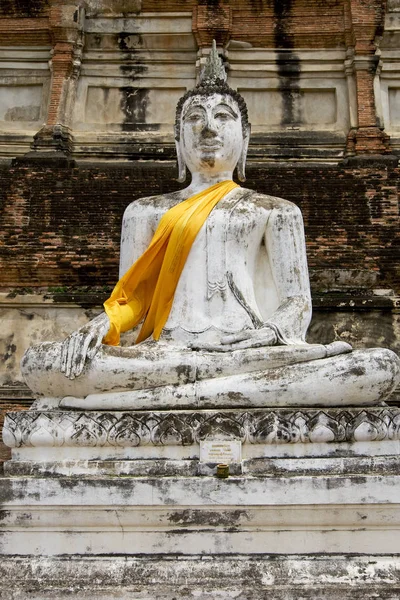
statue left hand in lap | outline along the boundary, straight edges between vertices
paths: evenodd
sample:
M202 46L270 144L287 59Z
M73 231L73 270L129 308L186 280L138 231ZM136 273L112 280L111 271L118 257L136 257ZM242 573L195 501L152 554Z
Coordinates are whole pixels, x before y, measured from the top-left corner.
M136 200L125 211L122 230L120 271L121 277L105 307L106 311L60 343L47 342L28 349L22 361L22 371L29 386L40 398L36 406L60 405L64 407L97 408L140 408L205 406L308 406L371 404L381 401L389 395L399 381L400 361L394 353L385 349L354 351L344 342L322 345L304 343L311 316L311 303L302 217L297 206L282 199L264 195L239 187L231 181L235 167L242 182L250 129L244 99L226 84L223 67L214 46L200 84L184 96L178 104L175 130L180 182L184 182L187 168L191 174L191 184L182 191ZM141 329L137 344L129 347L119 347L119 335L139 325Z
M209 343L193 342L190 347L194 350L205 350L217 352L231 352L235 350L275 345L277 341L277 337L275 331L269 327L263 327L259 329L245 330L238 333L224 336L220 338L220 343Z

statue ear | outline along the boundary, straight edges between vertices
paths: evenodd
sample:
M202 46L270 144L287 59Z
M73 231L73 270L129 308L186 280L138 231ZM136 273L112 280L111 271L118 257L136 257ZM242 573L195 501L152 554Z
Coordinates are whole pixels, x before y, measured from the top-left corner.
M186 169L186 165L184 159L182 155L179 139L179 131L177 131L177 127L175 125L175 142L177 158L178 170L178 176L177 181L180 183L185 183L187 173Z
M244 131L243 140L243 144L242 151L237 164L237 172L239 181L244 182L246 181L245 172L245 167L248 148L250 136L251 129L251 125L249 123Z

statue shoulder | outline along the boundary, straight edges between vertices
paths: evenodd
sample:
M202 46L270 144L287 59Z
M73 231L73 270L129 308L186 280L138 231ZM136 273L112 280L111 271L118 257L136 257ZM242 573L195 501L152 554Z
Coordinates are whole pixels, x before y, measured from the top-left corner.
M125 210L124 215L124 220L134 218L137 216L145 214L150 214L154 212L164 212L170 208L171 208L184 199L181 192L177 191L161 195L151 196L139 198L130 203Z
M263 208L270 211L274 209L281 212L294 215L301 214L301 212L298 206L292 202L282 198L260 193L256 191L244 188L243 189L245 197L248 203L253 203L255 206Z

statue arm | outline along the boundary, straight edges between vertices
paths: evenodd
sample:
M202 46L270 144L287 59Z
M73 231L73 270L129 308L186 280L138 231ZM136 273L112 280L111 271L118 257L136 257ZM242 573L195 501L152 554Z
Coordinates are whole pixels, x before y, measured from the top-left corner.
M63 343L61 353L61 370L68 378L73 379L81 374L87 361L92 360L100 347L103 339L110 330L110 320L104 311L94 319L66 338ZM144 204L136 207L136 203L132 203L127 208L124 214L121 241L120 272L120 278L145 250L150 242L154 232L154 228L148 208ZM132 320L132 308L129 303L121 307L122 315L122 332L130 329L129 325Z
M147 249L153 237L158 224L151 206L147 203L145 198L131 203L125 211L122 224L120 250L120 265L119 276L120 280ZM142 309L136 298L126 301L122 293L118 300L110 297L104 305L110 319L110 328L103 342L111 345L119 344L119 334L131 330L143 319ZM117 291L120 281L114 289L113 294Z
M265 236L265 242L269 257L272 274L279 298L279 307L264 324L274 329L279 342L285 344L300 344L305 343L305 337L311 318L311 301L303 221L301 213L298 207L292 204L288 204L281 208L274 208L268 221Z
M138 258L143 254L149 245L157 227L157 222L153 217L150 207L140 201L134 201L125 210L122 223L120 250L120 261L119 278L121 278Z

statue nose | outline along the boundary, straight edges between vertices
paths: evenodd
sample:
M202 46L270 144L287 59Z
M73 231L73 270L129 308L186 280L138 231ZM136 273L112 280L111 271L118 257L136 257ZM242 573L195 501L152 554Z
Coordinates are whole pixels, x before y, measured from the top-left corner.
M205 137L214 137L218 134L217 133L214 120L208 119L207 120L202 131L202 135Z

